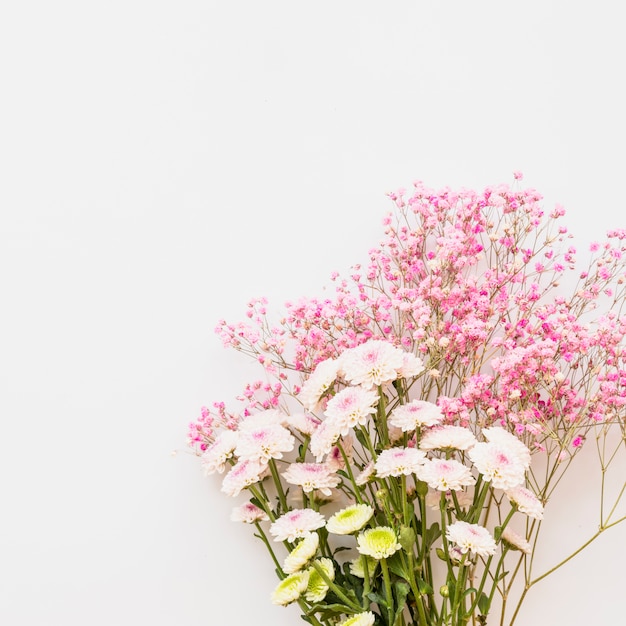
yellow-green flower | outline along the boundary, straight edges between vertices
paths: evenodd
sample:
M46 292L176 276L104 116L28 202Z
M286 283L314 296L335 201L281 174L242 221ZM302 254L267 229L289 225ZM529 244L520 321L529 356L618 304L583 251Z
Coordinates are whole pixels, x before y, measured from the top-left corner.
M301 541L296 546L285 559L283 567L284 572L290 574L294 573L302 569L316 554L319 543L319 537L317 533L307 533Z
M305 595L306 601L313 603L321 602L325 597L329 589L329 585L315 568L312 567L308 569L309 575L309 580ZM333 561L328 558L320 558L316 562L321 568L326 576L332 581L334 580L335 572Z
M401 546L393 529L389 527L382 526L366 530L357 537L357 548L360 554L372 557L379 560L389 557L395 553Z
M366 504L356 504L343 509L331 516L327 522L327 531L334 534L345 535L350 534L362 529L374 514L374 509L370 506Z
M288 576L279 583L271 595L271 602L276 605L281 605L285 606L295 601L306 591L309 578L309 571L295 573Z
M360 613L349 617L345 620L340 623L339 626L373 626L375 619L375 615L370 611Z

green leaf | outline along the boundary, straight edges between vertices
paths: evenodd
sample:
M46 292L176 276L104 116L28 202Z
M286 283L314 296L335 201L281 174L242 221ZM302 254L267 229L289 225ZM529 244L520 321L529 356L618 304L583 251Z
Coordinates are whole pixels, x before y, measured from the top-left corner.
M427 494L429 490L428 484L426 482L419 480L416 485L416 492L420 497L424 498Z
M486 616L490 609L490 601L487 595L483 592L480 596L478 600L478 607L481 613Z
M436 521L427 530L424 536L424 545L426 550L430 550L430 549L433 544L441 535L441 530L439 525Z
M499 541L503 531L503 528L500 526L496 526L494 529L494 538L497 543Z
M387 559L386 559L389 570L398 576L406 580L410 580L410 574L399 553L396 553Z
M417 583L419 592L424 595L429 595L433 594L433 589L426 581L419 577L417 577Z
M436 548L436 553L439 558L443 561L447 561L446 556L444 550L441 548Z
M377 593L372 591L372 592L368 593L367 597L373 602L384 608L388 608L388 604L385 598Z
M411 554L416 541L416 536L415 532L412 527L402 526L399 535L399 542L404 550L404 551Z
M396 604L397 608L394 615L393 624L396 623L400 615L403 611L406 604L406 599L410 592L410 586L406 583L401 581L397 581L394 583L396 599Z

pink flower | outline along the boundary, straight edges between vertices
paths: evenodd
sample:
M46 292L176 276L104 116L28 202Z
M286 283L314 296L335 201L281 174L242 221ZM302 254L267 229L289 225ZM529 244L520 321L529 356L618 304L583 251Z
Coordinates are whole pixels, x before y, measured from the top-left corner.
M307 533L312 532L324 526L326 522L324 516L312 509L295 509L284 514L271 524L269 531L275 541L287 541L292 543L298 538L306 536Z
M336 424L340 433L344 435L348 434L349 430L358 425L365 425L369 415L375 412L375 406L379 400L378 393L373 390L369 390L362 387L348 387L336 394L328 403L325 411L325 415Z
M267 464L261 463L255 460L239 460L232 468L223 480L221 490L228 495L235 498L244 489L260 481L264 473L267 469Z
M504 491L509 500L514 503L519 511L535 519L539 520L543 519L543 506L535 494L526 488L520 485Z
M446 532L446 538L450 541L457 545L462 554L469 552L473 555L485 557L495 554L496 550L496 544L494 539L487 529L477 524L471 524L463 521L459 521L448 525Z
M477 443L469 450L468 454L473 463L485 481L491 481L493 487L501 489L509 489L522 484L525 480L525 467L522 461L511 448L492 443Z
M418 400L414 400L406 404L401 405L392 411L388 420L391 425L398 427L404 432L410 432L422 427L434 426L440 423L443 419L443 415L440 409L434 404L430 402Z
M407 448L395 447L381 452L375 462L374 466L378 477L382 477L416 474L422 465L425 459L425 453L415 448Z
M425 450L442 450L446 449L467 450L476 444L476 439L472 432L468 429L463 427L447 425L434 427L424 432L419 442L420 449Z
M341 481L341 477L330 471L327 465L314 463L292 463L286 471L282 474L287 483L302 487L303 491L307 493L316 490L327 496L331 495L331 489L337 486Z
M427 483L431 488L439 491L460 490L467 486L474 485L476 481L472 475L468 467L458 461L451 459L427 459L418 471L418 478Z
M404 352L386 341L378 340L371 340L343 353L341 359L341 369L345 379L354 385L361 385L366 388L376 387L398 378L398 371L405 367L405 359ZM410 366L415 367L415 363Z

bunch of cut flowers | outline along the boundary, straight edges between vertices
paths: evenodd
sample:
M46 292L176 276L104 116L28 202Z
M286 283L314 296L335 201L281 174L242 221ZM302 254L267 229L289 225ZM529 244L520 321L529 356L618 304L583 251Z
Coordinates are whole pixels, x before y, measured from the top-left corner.
M384 219L384 237L364 265L355 265L346 279L334 274L334 296L287 302L283 316L273 323L264 298L250 301L245 324L221 321L216 329L226 345L256 360L264 376L245 385L236 411L217 401L190 425L189 440L207 474L221 473L221 491L240 500L231 519L255 526L255 535L265 544L278 579L270 600L277 605L298 604L305 621L315 626L452 626L484 624L492 613L500 625L515 623L528 591L609 528L624 520L619 508L626 482L605 503L608 471L623 468L626 391L625 334L626 230L609 231L605 242L592 244L587 266L579 269L560 206L545 216L540 195L532 189L518 189L520 173L513 184L490 187L481 192L428 189L418 182L409 196L404 189L389 195L394 208ZM537 573L534 560L546 505L587 441L598 454L601 479L601 504L598 532L546 571Z

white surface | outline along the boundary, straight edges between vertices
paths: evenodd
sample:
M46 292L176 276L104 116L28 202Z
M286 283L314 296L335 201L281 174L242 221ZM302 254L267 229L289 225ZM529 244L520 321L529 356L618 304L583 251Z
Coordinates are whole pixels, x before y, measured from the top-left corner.
M250 296L267 295L277 310L286 299L318 293L332 271L362 260L379 237L386 192L421 178L430 186L480 186L511 181L513 169L544 194L547 206L562 202L581 248L610 227L625 227L623 189L626 99L622 77L626 47L618 3L558 2L277 2L137 1L84 2L3 2L0 13L0 248L2 306L0 313L1 434L0 439L0 622L17 626L212 626L218 624L299 624L296 610L271 607L267 597L275 583L269 561L244 528L227 521L231 507L184 449L186 426L203 404L236 396L246 379L245 358L224 351L212 330L219 318L239 320ZM611 623L621 609L625 529L620 527L534 592L518 625ZM594 495L576 490L576 479L551 531L555 543L582 529L583 521L569 521L570 512L596 514Z

